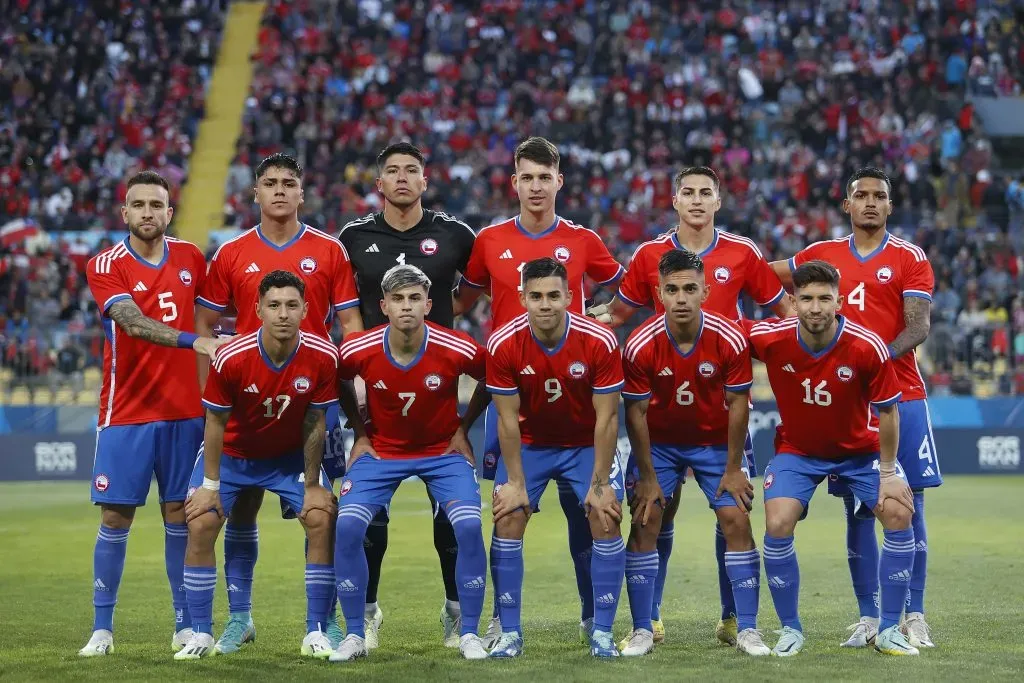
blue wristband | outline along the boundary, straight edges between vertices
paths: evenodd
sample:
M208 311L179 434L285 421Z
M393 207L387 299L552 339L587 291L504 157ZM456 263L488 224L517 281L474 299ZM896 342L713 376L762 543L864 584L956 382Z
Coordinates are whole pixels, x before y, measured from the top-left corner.
M887 350L891 358L894 359L896 358L896 353L892 346L888 344L887 349Z
M182 348L192 348L194 343L200 336L189 332L183 332L178 336L177 343L177 347Z

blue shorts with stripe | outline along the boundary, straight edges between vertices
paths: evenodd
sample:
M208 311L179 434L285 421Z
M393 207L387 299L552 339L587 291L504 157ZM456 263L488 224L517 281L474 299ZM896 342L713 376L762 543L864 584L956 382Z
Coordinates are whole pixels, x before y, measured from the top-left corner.
M526 490L531 505L534 511L539 510L539 503L548 483L552 480L570 485L581 506L590 488L594 469L594 447L566 447L562 446L546 447L523 444L521 451L521 460L525 478ZM612 462L609 480L618 501L622 501L625 487L617 453ZM508 475L504 460L498 459L494 490L495 494L508 480Z
M677 485L685 481L685 474L688 469L692 469L695 477L712 510L736 505L731 493L723 492L721 497L715 498L729 457L725 446L685 446L658 444L651 444L652 461L659 485L666 498L672 498ZM639 471L633 458L631 456L625 482L627 496L631 499L634 486L639 477ZM743 472L749 477L749 472L744 464Z
M160 502L183 502L187 496L190 475L196 456L204 437L204 418L181 419L140 424L107 426L98 430L94 460L91 499L94 504L140 506L145 505L153 477L157 480Z
M911 489L916 490L941 486L943 482L926 399L901 402L897 404L899 413L899 439L897 459L903 470ZM837 480L829 480L829 494L843 496L850 492L849 488Z
M343 507L353 505L380 506L386 509L399 485L406 479L414 476L423 480L439 506L447 510L452 503L468 503L480 509L480 490L475 467L458 453L407 459L377 459L367 456L358 458L346 474L342 482L339 494L339 512Z
M835 479L848 487L850 491L872 511L877 504L879 491L879 465L878 454L868 454L835 460L784 453L778 453L766 467L763 483L765 501L775 498L794 498L801 501L806 509L816 488L825 479ZM896 468L898 476L905 479L902 468L897 461Z
M273 492L281 498L283 511L287 511L287 517L296 517L302 508L305 490L304 459L301 451L267 459L241 459L225 454L221 455L220 478L220 500L225 515L229 515L240 491L247 489L260 489ZM201 485L204 477L204 454L201 448L199 455L195 462L188 488L189 496ZM322 485L329 489L332 484L321 467L320 477Z

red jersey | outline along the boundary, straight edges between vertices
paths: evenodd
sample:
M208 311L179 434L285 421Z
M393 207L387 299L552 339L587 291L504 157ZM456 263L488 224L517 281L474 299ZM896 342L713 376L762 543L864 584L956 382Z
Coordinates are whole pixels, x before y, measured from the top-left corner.
M777 452L833 459L879 452L878 421L870 408L890 405L900 400L901 393L887 348L879 336L842 316L836 316L839 322L835 338L828 346L816 353L811 351L799 336L799 320L793 317L780 321L762 321L750 326L749 341L752 355L765 363L781 419L776 441Z
M529 325L527 314L523 313L493 333L488 342L487 389L494 394L520 394L520 429L523 443L545 446L581 447L594 445L595 412L592 401L593 394L618 392L624 384L620 351L615 335L607 326L581 315L568 312L565 336L555 349L548 349L536 340Z
M708 298L702 305L702 310L735 320L742 316L739 301L741 293L745 290L758 306L770 308L779 302L786 293L781 282L754 242L744 237L715 229L715 236L710 246L698 255L704 263L706 281L709 286ZM652 306L656 313L663 313L665 309L658 298L659 275L658 262L667 251L682 248L674 231L640 245L632 256L627 273L619 284L618 298L633 307Z
M677 345L668 328L665 314L653 316L633 331L625 345L623 355L625 386L622 393L624 398L636 400L650 399L647 415L647 422L652 443L689 446L719 446L728 444L728 407L725 400L725 392L748 392L753 382L750 352L744 334L734 323L712 313L702 312L700 331L692 348L684 353Z
M236 332L241 335L256 331L261 324L255 310L260 282L267 273L276 270L285 270L300 276L305 282L305 299L308 304L308 313L300 329L325 337L329 336L332 318L336 311L358 306L359 301L352 269L347 252L338 240L303 223L298 234L283 246L277 246L263 236L258 225L219 247L209 265L209 270L198 300L201 305L223 313L233 301L237 312Z
M920 247L893 236L887 232L880 246L873 252L863 257L857 253L852 235L839 239L818 242L808 246L789 260L791 270L811 260L821 260L829 263L840 271L840 293L844 298L842 314L850 320L870 329L881 337L888 345L904 330L903 302L906 297L919 297L931 301L934 284L934 273L925 253ZM902 394L902 401L926 399L926 387L917 364L916 354L909 352L893 361Z
M478 234L461 282L475 288L486 288L491 296L492 329L496 330L524 312L519 299L521 288L521 271L526 262L545 257L552 257L566 267L568 274L568 286L572 293L571 312L583 314L585 309L584 274L602 285L614 282L623 270L599 236L590 230L559 217L549 229L537 234L526 232L517 217L482 229Z
M406 366L401 365L392 357L388 341L390 325L384 325L354 335L341 346L339 376L343 379L363 378L366 385L368 417L367 431L374 448L383 459L402 459L441 455L448 452L448 444L461 422L458 410L458 389L460 375L466 374L478 380L485 379L485 350L468 335L426 321L424 338L417 356Z
M156 266L145 260L132 249L127 238L94 256L87 264L87 279L91 292L101 311L106 341L104 348L103 383L100 395L98 425L102 427L202 417L195 351L168 347L131 337L108 316L111 305L121 300L133 300L144 315L182 332L194 333L195 298L206 273L205 259L199 248L187 242L165 236L163 259Z
M206 408L215 412L230 411L224 437L224 453L236 458L256 460L273 458L302 451L303 445L302 424L308 407L325 409L337 401L337 381L338 353L333 344L313 334L300 331L298 346L281 367L274 366L263 348L261 329L251 333L239 336L220 348L213 363L202 401Z

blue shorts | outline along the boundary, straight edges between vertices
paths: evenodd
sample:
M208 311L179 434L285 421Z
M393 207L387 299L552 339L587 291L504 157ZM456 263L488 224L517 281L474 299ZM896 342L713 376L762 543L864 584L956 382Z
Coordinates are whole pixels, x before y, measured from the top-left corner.
M784 497L800 500L806 509L816 488L825 478L835 478L846 486L871 511L877 505L879 488L879 462L877 454L850 457L839 460L833 460L783 453L778 453L766 467L763 484L765 500ZM896 468L898 476L905 479L902 468L897 461Z
M347 505L388 506L395 492L404 479L415 476L423 480L439 506L446 508L453 502L465 502L480 506L480 492L475 467L458 453L410 459L377 459L366 456L359 458L346 475L342 483L339 495L339 508Z
M943 482L940 469L926 400L913 400L898 403L899 419L899 441L897 459L905 474L911 489L916 490L940 486ZM829 480L829 494L843 496L850 492L849 488L838 481Z
M652 460L659 484L667 500L673 496L677 485L684 482L687 469L692 468L695 479L708 500L710 507L714 509L735 506L735 501L730 493L724 491L721 497L716 499L718 488L725 471L728 456L726 447L699 446L687 447L672 445L652 444L651 448ZM629 470L626 476L626 494L631 498L633 488L639 477L635 462L631 457ZM749 477L749 472L744 464L744 473Z
M745 462L744 469L749 479L757 476L756 465L754 460L752 440L748 432L745 442L744 449ZM639 479L639 472L636 461L631 452L628 459L626 476L627 492L633 483ZM686 469L684 466L678 473L670 491L662 485L663 492L667 497L671 497L677 487L685 483L685 475ZM680 446L661 445L660 447L663 451L674 450L688 451L700 448L698 447L689 448ZM652 443L652 458L654 447ZM659 475L659 484L661 479Z
M183 502L186 498L193 464L204 437L204 418L193 418L142 424L109 426L98 430L94 460L91 501L96 504L141 506L145 505L154 475L157 479L160 502Z
M594 447L540 447L523 444L521 451L521 457L527 493L533 511L539 510L539 503L549 481L554 480L567 483L571 486L581 506L591 486L594 466ZM622 501L624 493L623 475L616 456L612 463L609 479L617 500ZM495 492L509 480L504 461L499 458L495 481Z
M484 423L484 433L482 471L482 477L487 480L494 481L501 453L497 427L498 419L498 412L493 402L490 402L485 410Z
M221 455L220 480L220 499L225 516L229 515L239 492L246 489L261 489L275 493L281 498L283 511L287 511L289 519L295 517L302 509L305 488L304 479L304 461L302 453L292 453L274 458L248 460L225 455ZM190 496L202 483L204 476L204 454L201 448L192 471L188 492ZM321 484L328 489L332 485L321 467Z

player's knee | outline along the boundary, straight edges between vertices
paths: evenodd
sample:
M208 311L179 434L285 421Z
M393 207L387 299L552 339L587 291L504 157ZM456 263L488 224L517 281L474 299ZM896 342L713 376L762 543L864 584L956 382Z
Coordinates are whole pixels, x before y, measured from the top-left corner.
M101 524L106 527L112 529L129 529L132 524L136 510L135 506L115 505L103 505L101 509Z
M735 506L717 509L717 517L728 547L749 546L743 549L749 549L753 547L753 540L751 524L748 516Z
M638 552L642 553L651 552L657 549L657 540L660 529L660 524L653 523L649 520L646 525L640 525L639 519L635 519L633 524L631 524L630 533L627 543L627 549L631 552Z
M876 516L886 530L902 530L910 528L912 522L913 514L907 507L894 501L890 501L882 509L876 508Z
M606 528L603 522L597 519L595 515L591 515L590 525L592 538L595 540L610 540L621 537L620 525L610 520Z
M302 524L310 537L317 535L328 535L332 530L332 516L327 512L319 509L309 510Z
M188 523L189 541L189 545L204 549L212 547L215 543L216 537L222 524L220 517L214 511L209 511L195 518Z
M353 552L362 547L368 525L367 521L361 516L353 514L347 514L344 509L338 516L335 530L336 548Z
M766 534L773 538L786 538L792 536L794 532L796 523L795 521L786 516L778 516L768 515L766 518Z
M522 510L518 510L503 517L495 522L495 535L499 538L511 540L521 540L524 535L527 519L525 514Z

